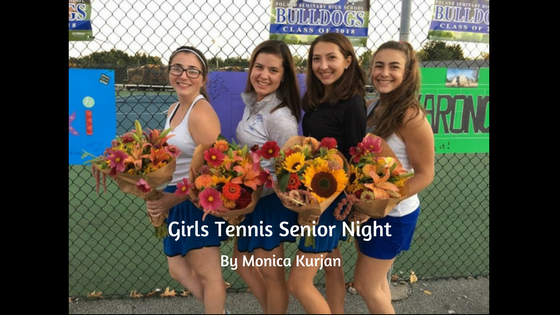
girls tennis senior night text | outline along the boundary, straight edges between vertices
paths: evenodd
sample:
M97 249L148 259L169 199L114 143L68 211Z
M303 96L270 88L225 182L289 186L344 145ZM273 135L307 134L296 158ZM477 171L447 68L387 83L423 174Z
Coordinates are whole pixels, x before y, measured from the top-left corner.
M365 241L369 241L373 237L391 237L390 230L391 226L388 222L384 225L380 225L374 220L371 225L363 224L356 226L354 222L349 224L342 220L343 228L343 235L358 236L363 236ZM281 231L279 235L283 237L290 235L295 237L309 235L309 233L314 236L332 236L333 231L336 227L335 225L325 226L305 226L293 225L288 227L289 223L284 221L278 225ZM184 221L179 222L173 221L168 224L169 236L173 238L177 241L182 237L203 237L208 236L208 225L197 222L193 225L185 225ZM271 225L264 225L261 220L259 225L228 225L225 229L225 233L228 237L241 236L251 237L252 236L269 237L273 234ZM245 266L291 266L292 260L289 258L272 258L255 258L253 255L244 256L241 263ZM324 257L321 253L320 258L307 258L303 255L297 256L295 261L298 266L316 266L321 270L325 266L340 266L341 263L340 258L334 258ZM227 255L221 255L221 267L230 266L232 270L236 270L238 265L237 259L231 258ZM223 221L214 222L217 228L218 236L222 237L222 225L227 223Z

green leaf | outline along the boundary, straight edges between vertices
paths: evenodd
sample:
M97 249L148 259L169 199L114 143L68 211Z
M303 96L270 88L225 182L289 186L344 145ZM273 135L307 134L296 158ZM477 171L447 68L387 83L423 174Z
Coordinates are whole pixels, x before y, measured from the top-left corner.
M290 176L290 173L286 173L278 177L278 183L279 189L283 192L285 192L287 188L288 181Z

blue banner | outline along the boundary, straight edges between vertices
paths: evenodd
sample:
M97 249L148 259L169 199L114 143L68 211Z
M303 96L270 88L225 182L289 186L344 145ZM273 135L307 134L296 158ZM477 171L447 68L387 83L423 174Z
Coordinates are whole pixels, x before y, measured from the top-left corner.
M282 40L288 44L304 45L309 44L318 36L324 33L334 32L344 34L351 42L355 46L365 46L367 42L369 14L370 6L369 0L272 0L271 3L272 10L271 14L270 33L270 39Z
M106 147L110 146L112 141L116 135L116 114L115 95L114 70L100 69L75 69L71 68L69 71L69 164L82 164L88 159L82 159L82 154L84 150L96 156L102 155Z
M93 35L91 21L91 7L90 0L69 0L69 41L90 41L94 39Z
M435 0L433 16L428 34L428 39L433 40L474 42L489 43L489 0Z

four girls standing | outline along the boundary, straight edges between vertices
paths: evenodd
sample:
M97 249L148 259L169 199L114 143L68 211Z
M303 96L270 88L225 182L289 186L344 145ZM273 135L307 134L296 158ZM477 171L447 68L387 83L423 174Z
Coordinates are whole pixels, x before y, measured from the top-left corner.
M316 37L309 49L306 89L300 104L295 66L288 46L280 41L269 40L258 45L252 53L246 87L242 95L245 106L243 116L235 131L240 145L262 145L267 141L276 141L280 147L292 136L297 135L302 108L305 113L302 122L303 135L321 139L328 136L336 139L339 151L350 159L349 149L361 141L368 130L385 139L405 168L414 170L415 175L409 180L410 196L397 205L384 219L368 219L367 224L391 224L391 237L375 237L368 241L356 236L358 256L354 274L355 288L366 303L371 313L394 313L387 274L396 256L409 248L420 211L418 194L432 182L434 175L434 146L433 133L424 109L419 102L420 74L419 63L411 44L391 41L380 46L372 57L371 81L379 95L366 110L365 95L366 76L360 66L351 42L343 34L326 33ZM196 48L183 46L172 53L169 62L169 79L180 100L169 108L166 126L176 135L168 140L181 150L173 180L166 189L162 199L147 202L148 211L153 217L168 211L167 223L177 221L186 224L202 223L202 212L186 197L178 198L173 193L177 183L188 176L190 161L197 144L212 144L220 133L220 122L214 110L204 96L208 67L205 57ZM286 313L290 292L308 313L343 313L346 290L342 265L325 265L326 300L315 286L313 281L320 265L308 266L292 265L287 283L285 267L253 267L238 263L238 272L255 295L264 313ZM214 222L222 219L209 215L204 221L210 228L210 236L173 239L167 236L163 242L171 276L183 285L199 300L203 302L207 313L220 313L224 310L226 294L220 265L220 244L228 236L224 233L219 237ZM295 242L295 237L279 237L279 222L297 223L297 213L285 208L271 188L265 188L253 212L247 215L241 225L269 225L274 228L271 236L238 236L232 255L240 261L245 254L261 258L284 258L284 242ZM314 246L306 246L302 236L295 256L313 259L341 259L339 241L346 239L342 234L342 223L333 215L337 205L343 198L342 193L317 219L317 225L335 226L333 233L323 237L316 235ZM273 173L273 161L262 160L261 166Z

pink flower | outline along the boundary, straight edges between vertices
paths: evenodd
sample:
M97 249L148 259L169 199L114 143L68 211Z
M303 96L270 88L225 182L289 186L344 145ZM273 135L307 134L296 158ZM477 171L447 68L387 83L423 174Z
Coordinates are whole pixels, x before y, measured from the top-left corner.
M169 145L164 146L165 151L170 155L170 156L175 157L179 156L181 152L175 145L167 144Z
M209 168L207 164L202 165L199 169L199 174L204 175L204 174L208 174L209 172Z
M264 170L260 172L259 179L262 182L260 183L264 183L264 187L271 188L273 187L273 183L271 177L270 178L270 173L268 169L264 169Z
M362 150L366 152L380 153L382 149L381 144L381 139L380 137L376 137L366 136L359 145Z
M177 183L177 188L174 193L176 196L180 197L184 196L188 194L193 184L190 184L188 178L184 178L183 177L182 182Z
M125 171L125 159L129 157L128 156L124 151L118 150L109 149L108 151L109 155L108 154L107 160L109 161L109 165L111 169L111 172L115 174L120 173Z
M206 162L214 167L218 167L223 162L225 158L225 154L224 154L219 150L213 147L206 150L205 149L204 156Z
M357 147L351 147L349 150L350 154L352 157L352 158L351 162L356 163L358 163L361 157L362 150L360 149L360 145L359 143Z
M199 201L205 212L218 211L219 209L222 205L222 200L220 196L220 194L216 189L212 188L207 188L200 192L199 195Z
M141 191L144 193L146 193L150 191L151 189L150 185L143 179L142 178L136 183L136 187Z

